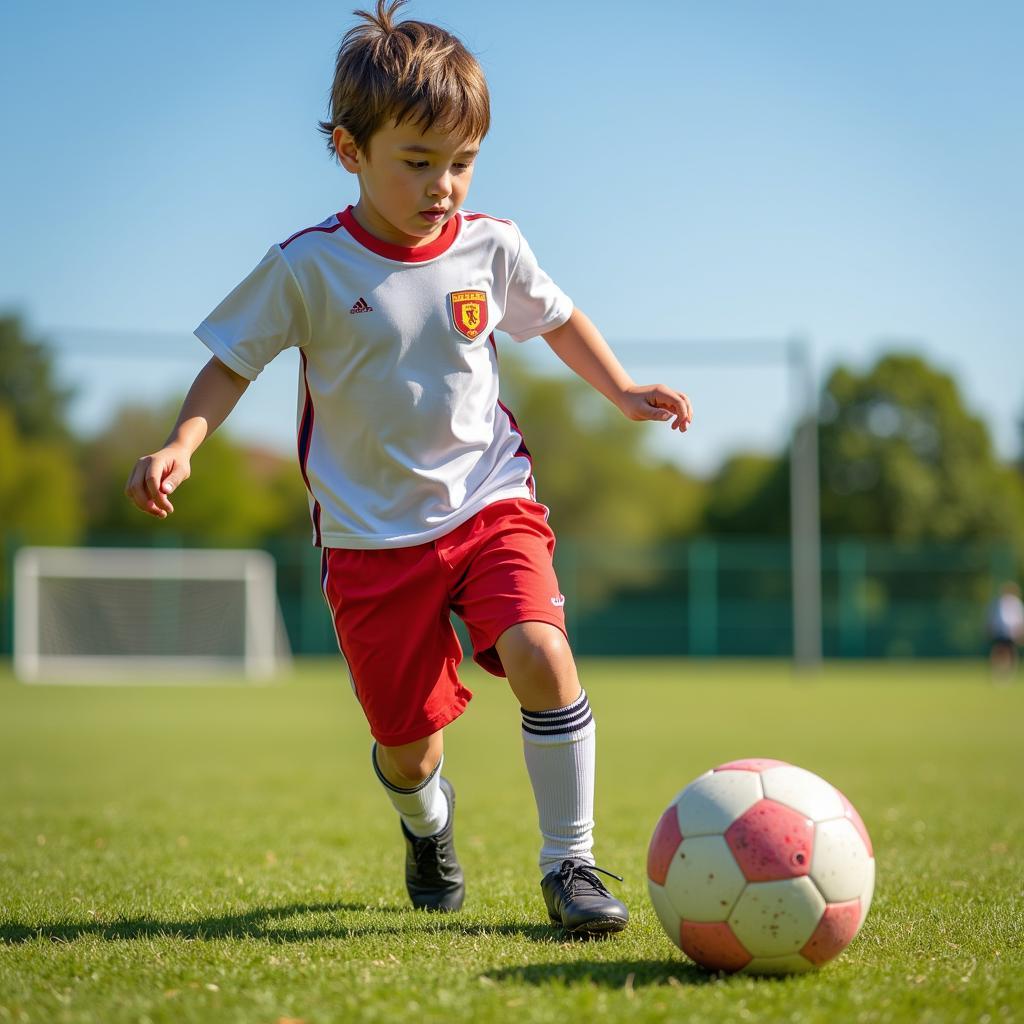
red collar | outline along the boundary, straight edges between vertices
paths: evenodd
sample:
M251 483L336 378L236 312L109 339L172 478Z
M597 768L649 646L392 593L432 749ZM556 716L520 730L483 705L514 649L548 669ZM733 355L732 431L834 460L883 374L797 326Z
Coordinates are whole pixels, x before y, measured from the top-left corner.
M380 239L370 233L358 223L353 213L353 207L350 206L337 214L339 221L356 241L371 251L390 260L415 263L430 260L446 252L454 242L459 232L461 224L461 215L457 214L444 225L440 234L436 239L424 245L409 247L397 245Z

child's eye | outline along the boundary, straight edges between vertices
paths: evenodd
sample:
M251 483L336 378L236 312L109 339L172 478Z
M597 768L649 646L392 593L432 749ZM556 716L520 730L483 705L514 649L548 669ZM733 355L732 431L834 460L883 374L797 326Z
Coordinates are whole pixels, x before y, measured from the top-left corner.
M406 165L414 169L422 169L428 166L428 161L417 161L405 160Z

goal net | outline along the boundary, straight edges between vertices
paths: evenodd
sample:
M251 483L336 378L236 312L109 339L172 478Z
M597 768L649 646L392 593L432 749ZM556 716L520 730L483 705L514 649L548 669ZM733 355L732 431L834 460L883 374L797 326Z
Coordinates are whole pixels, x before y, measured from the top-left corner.
M15 559L14 600L14 668L23 682L109 681L133 683L191 681L204 674L241 673L250 679L264 679L288 665L290 652L275 590L276 564L266 552L250 550L64 548L21 548Z

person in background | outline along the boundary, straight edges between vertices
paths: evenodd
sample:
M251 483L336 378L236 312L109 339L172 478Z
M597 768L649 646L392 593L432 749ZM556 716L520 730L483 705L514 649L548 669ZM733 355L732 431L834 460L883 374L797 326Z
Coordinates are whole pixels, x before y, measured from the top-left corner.
M999 595L990 603L988 615L988 632L990 640L989 658L993 679L1009 679L1015 675L1019 664L1019 646L1024 639L1024 607L1019 586L1011 581L1002 585Z

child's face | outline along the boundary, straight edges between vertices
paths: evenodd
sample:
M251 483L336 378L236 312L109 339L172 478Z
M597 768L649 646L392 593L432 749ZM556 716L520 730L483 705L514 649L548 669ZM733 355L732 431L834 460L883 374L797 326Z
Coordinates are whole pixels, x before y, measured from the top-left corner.
M343 128L335 128L334 142L343 166L359 176L360 198L355 211L369 231L383 240L406 246L417 246L437 239L443 226L462 205L468 193L479 142L465 139L456 133L431 127L424 131L414 124L402 123L381 128L371 138L365 150L358 150L350 136Z

